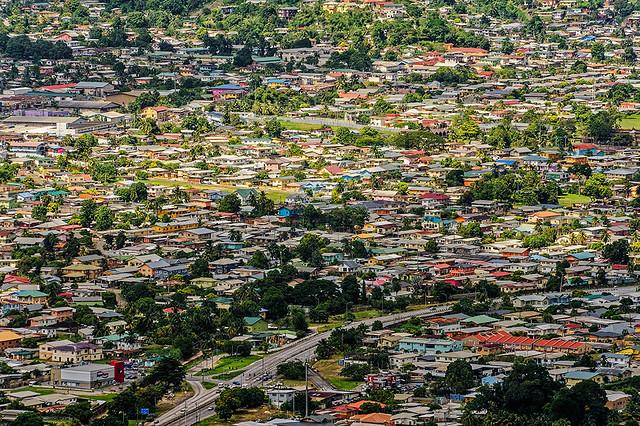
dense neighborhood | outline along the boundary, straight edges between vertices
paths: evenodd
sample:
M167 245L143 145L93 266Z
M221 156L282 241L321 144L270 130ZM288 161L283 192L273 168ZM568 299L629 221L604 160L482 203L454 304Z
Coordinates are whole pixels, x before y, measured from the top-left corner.
M63 2L0 1L0 425L176 425L517 426L640 425L640 74L638 69L640 1L515 0L379 0L299 1L233 0L210 2L67 0Z

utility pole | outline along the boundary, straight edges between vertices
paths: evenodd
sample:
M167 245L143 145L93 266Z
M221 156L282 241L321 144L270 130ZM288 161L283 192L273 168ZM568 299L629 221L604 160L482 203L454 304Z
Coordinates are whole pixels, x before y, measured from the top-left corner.
M309 417L308 416L308 366L308 357L305 363L305 418Z

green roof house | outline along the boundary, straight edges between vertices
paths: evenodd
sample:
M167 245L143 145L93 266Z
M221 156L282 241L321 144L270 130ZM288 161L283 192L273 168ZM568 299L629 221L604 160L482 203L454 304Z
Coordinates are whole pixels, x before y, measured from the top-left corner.
M268 329L266 321L260 317L244 317L244 324L249 332L254 332L265 331Z

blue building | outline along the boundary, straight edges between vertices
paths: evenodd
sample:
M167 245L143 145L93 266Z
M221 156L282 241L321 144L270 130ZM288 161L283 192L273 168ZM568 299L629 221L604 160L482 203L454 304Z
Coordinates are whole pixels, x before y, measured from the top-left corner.
M463 343L460 341L444 339L409 338L403 338L398 343L398 350L406 352L417 352L422 353L437 354L449 352L459 351L463 349Z

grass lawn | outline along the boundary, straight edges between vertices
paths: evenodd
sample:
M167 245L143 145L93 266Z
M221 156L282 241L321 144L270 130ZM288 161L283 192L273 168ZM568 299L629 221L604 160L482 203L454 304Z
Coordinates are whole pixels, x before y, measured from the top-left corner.
M90 400L99 400L103 401L110 402L119 394L117 393L111 393L109 394L88 395L79 396L79 398L82 398Z
M197 373L197 375L202 375L206 376L222 374L244 369L245 368L252 363L262 358L260 355L251 355L246 357L236 356L225 356L218 361L212 369L203 370Z
M587 196L583 195L575 194L568 194L559 198L559 204L565 207L570 207L576 204L585 204L591 202L591 198Z
M384 315L384 313L376 309L367 309L369 310L355 311L352 312L356 321L358 321L372 318L377 317Z
M179 180L155 178L151 179L140 181L150 185L158 185L174 187L176 186L190 188L200 189L225 190L230 191L247 187L238 187L230 185L204 184L193 183ZM291 192L280 190L270 187L252 187L257 190L264 191L268 198L277 203L282 203Z
M620 128L624 130L631 130L633 129L640 130L640 114L631 114L624 117L620 120Z
M283 127L288 130L311 131L319 129L326 127L331 127L329 126L325 126L317 124L304 123L295 121L279 120Z
M55 393L65 393L66 390L62 389L44 388L31 386L27 386L27 387L20 388L10 391L13 392L22 391L26 391L35 392L41 395L47 395Z
M265 405L255 409L240 410L236 412L230 420L226 421L219 419L216 415L196 423L197 426L231 425L241 422L256 421L267 421L275 417L280 417L285 414L276 408Z
M336 356L334 357L316 362L313 367L318 373L336 388L340 390L352 390L357 386L363 382L361 381L354 381L338 375L342 368L337 362L342 357Z

